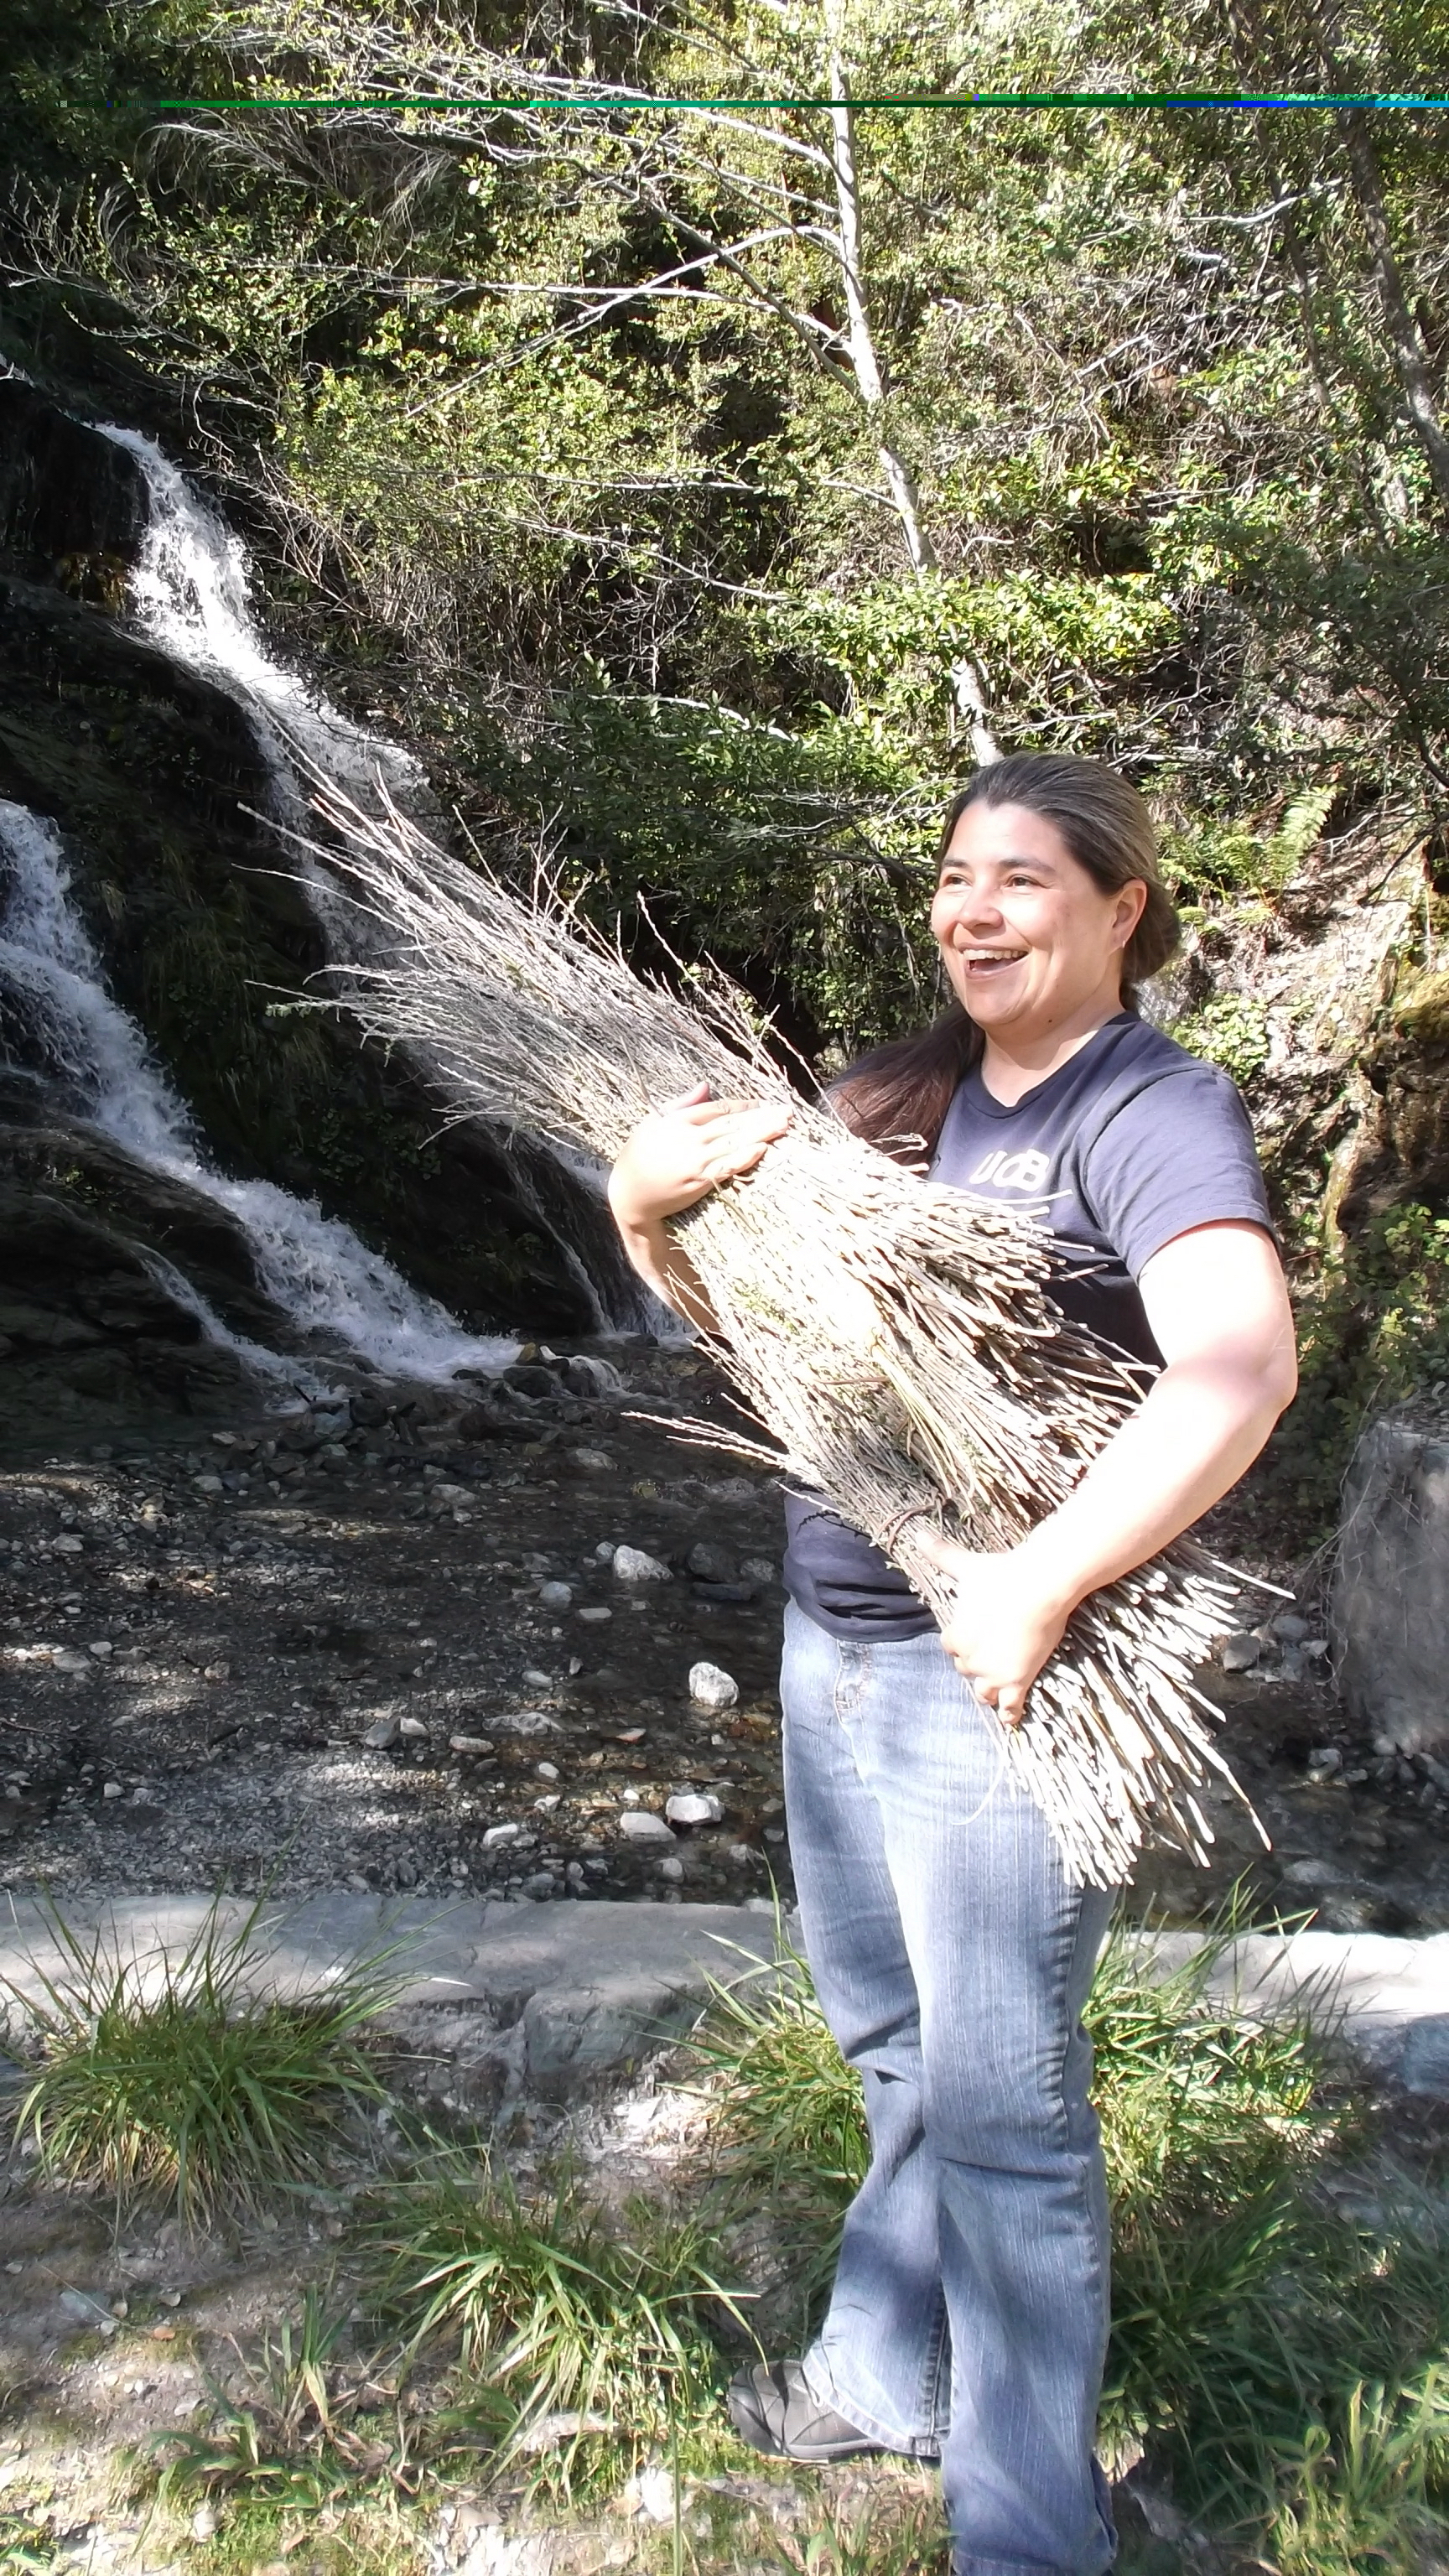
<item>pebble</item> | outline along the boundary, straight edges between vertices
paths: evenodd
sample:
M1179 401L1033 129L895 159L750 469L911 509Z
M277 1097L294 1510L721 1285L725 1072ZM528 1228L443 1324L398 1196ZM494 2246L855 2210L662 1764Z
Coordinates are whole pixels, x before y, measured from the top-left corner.
M684 1873L682 1860L674 1856L666 1856L656 1864L657 1874L668 1881L677 1882L682 1881Z
M58 1554L79 1555L83 1548L83 1543L79 1536L72 1534L63 1534L56 1537L52 1543L53 1552Z
M399 1734L403 1739L413 1740L426 1739L429 1731L425 1722L413 1716L406 1716L400 1720L398 1727Z
M1249 1671L1258 1663L1262 1652L1262 1641L1250 1631L1237 1631L1225 1638L1219 1650L1219 1660L1223 1669L1229 1673Z
M549 1580L542 1583L538 1595L539 1605L548 1610L562 1612L570 1609L573 1599L572 1587L567 1583L556 1580Z
M590 1605L582 1608L578 1614L581 1621L593 1624L597 1624L609 1621L613 1614L609 1607L602 1605Z
M52 1660L54 1669L60 1672L72 1674L82 1674L90 1672L93 1668L89 1656L76 1650L64 1649L55 1653Z
M1311 1778L1326 1779L1338 1773L1343 1768L1343 1756L1338 1747L1326 1746L1312 1749L1308 1755L1307 1770Z
M495 1750L494 1740L484 1737L460 1733L449 1735L449 1750L462 1755L487 1755Z
M90 1641L87 1651L91 1657L104 1661L113 1655L113 1643L108 1637Z
M557 1781L560 1777L558 1766L547 1760L538 1763L535 1767L537 1776L551 1782Z
M691 1698L696 1704L708 1710L719 1712L737 1705L740 1690L733 1677L712 1662L701 1661L691 1666L688 1685Z
M367 1728L361 1741L366 1749L388 1750L398 1740L400 1729L397 1721L389 1717L377 1720Z
M610 1471L613 1462L609 1455L601 1450L590 1448L571 1449L567 1454L573 1465L585 1473L600 1473Z
M1274 1635L1285 1644L1302 1644L1310 1634L1309 1623L1295 1613L1285 1612L1276 1615L1269 1624Z
M779 1569L772 1560L761 1557L753 1556L742 1559L739 1571L741 1577L754 1583L767 1584L776 1581Z
M630 1840L638 1842L672 1842L674 1838L671 1827L662 1816L641 1807L623 1810L618 1819L621 1832Z
M660 1559L643 1550L622 1544L615 1550L612 1562L614 1575L621 1582L632 1585L672 1581L671 1568Z
M721 1801L714 1793L691 1791L672 1794L666 1802L665 1815L671 1824L690 1826L720 1823L723 1815Z
M103 1784L102 1796L106 1800L112 1800L120 1798L124 1795L123 1785L120 1781L110 1780Z
M510 1821L487 1828L482 1837L482 1846L485 1851L495 1849L518 1838L523 1830L519 1823Z

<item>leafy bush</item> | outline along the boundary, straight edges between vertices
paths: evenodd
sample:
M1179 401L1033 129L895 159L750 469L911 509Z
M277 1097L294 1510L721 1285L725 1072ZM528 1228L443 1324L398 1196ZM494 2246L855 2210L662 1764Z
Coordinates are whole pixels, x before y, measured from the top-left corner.
M1437 1402L1449 1389L1449 1220L1417 1200L1370 1219L1360 1230L1343 1236L1341 1260L1320 1265L1299 1300L1300 1390L1297 1401L1275 1436L1266 1460L1266 1492L1284 1496L1306 1532L1319 1537L1336 1522L1342 1476L1368 1417L1427 1392Z

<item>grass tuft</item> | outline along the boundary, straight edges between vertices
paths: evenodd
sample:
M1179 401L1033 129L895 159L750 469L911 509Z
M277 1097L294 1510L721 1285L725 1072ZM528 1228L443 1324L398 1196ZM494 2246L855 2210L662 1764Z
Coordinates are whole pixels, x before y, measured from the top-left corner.
M590 2444L604 2440L615 2460L674 2438L696 2419L718 2389L722 2364L710 2324L739 2308L712 2268L713 2241L697 2219L669 2220L643 2201L629 2204L620 2230L587 2202L571 2179L529 2200L486 2164L455 2151L415 2184L391 2188L373 2233L374 2278L381 2310L412 2352L441 2340L456 2348L462 2392L461 2421L486 2424L506 2457L532 2457L545 2480L567 2488Z
M1156 1975L1140 1936L1119 1931L1103 1955L1088 2012L1113 2216L1113 2326L1099 2437L1107 2460L1145 2456L1149 2475L1169 2477L1181 2502L1285 2576L1411 2576L1449 2541L1449 2229L1438 2206L1381 2171L1357 2179L1371 2215L1356 2217L1324 2183L1368 2148L1362 2116L1303 2017L1250 2014L1212 1999L1213 1970L1238 1924L1229 1921L1174 1975ZM711 2098L723 2173L738 2205L777 2202L797 2295L811 2309L828 2281L844 2211L867 2162L860 2091L825 2025L805 1961L786 1950L780 1970L716 1992L695 2053Z
M38 2068L13 2117L16 2137L33 2141L47 2175L103 2186L124 2204L141 2194L164 2194L188 2224L208 2224L220 2211L255 2210L282 2188L319 2177L323 2147L351 2106L384 2100L386 2091L358 2036L397 1992L387 1953L358 1961L316 1997L294 2000L256 1989L261 1904L234 1931L225 1929L218 1899L181 1956L126 1957L97 1938L89 1945L53 1913L65 1969L45 1979L39 2000L11 1985Z

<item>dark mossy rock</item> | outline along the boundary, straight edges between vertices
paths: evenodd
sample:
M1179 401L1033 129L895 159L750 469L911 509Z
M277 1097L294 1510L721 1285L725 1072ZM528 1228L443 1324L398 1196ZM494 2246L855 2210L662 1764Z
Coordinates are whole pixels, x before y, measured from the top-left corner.
M442 1129L436 1104L404 1063L365 1046L352 1022L300 1003L325 955L308 902L269 823L273 787L250 717L224 689L176 664L119 620L123 576L145 526L145 488L127 453L21 386L0 385L0 793L53 820L62 833L78 901L118 999L138 1021L220 1165L240 1178L269 1178L342 1218L474 1328L576 1333L596 1323L585 1271L627 1293L611 1226L587 1190L543 1155L506 1147L479 1128Z

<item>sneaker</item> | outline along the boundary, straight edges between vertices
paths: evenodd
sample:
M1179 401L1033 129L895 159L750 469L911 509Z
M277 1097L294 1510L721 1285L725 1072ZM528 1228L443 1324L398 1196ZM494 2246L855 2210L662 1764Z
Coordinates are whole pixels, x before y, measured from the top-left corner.
M883 2446L829 2408L821 2406L809 2392L801 2362L792 2359L772 2365L758 2364L732 2381L727 2396L728 2413L741 2438L760 2453L806 2463L822 2464L854 2456L879 2454Z

